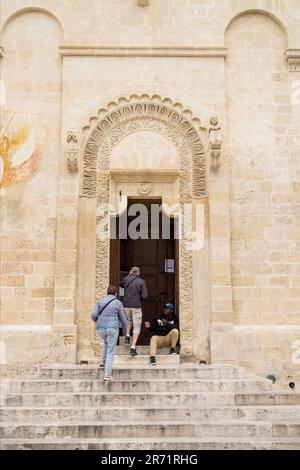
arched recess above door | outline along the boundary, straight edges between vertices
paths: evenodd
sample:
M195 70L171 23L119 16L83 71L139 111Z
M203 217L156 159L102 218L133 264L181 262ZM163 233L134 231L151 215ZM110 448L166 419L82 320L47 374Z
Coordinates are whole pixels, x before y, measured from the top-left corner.
M97 197L97 187L99 189L97 182L100 171L102 183L109 180L110 158L114 147L123 139L132 133L138 131L146 130L159 133L169 139L176 147L180 160L180 168L181 178L190 183L181 187L187 196L182 195L186 202L192 198L205 197L207 192L206 159L204 148L200 137L201 121L188 109L178 102L157 95L145 94L140 95L134 94L127 97L121 97L115 101L111 101L105 108L101 108L96 116L92 116L88 125L83 128L88 132L82 153L83 159L81 195L87 197Z

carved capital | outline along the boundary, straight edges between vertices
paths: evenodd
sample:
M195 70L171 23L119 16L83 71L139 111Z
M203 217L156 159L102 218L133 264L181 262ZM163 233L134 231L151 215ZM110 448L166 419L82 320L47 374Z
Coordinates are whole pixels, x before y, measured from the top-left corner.
M79 156L79 139L78 134L76 131L72 130L68 131L66 141L66 150L65 155L67 166L68 169L70 173L74 173L78 172L79 168L78 164Z
M79 152L76 150L73 150L66 152L67 166L67 167L70 173L75 173L79 171L78 162Z
M149 5L149 0L138 0L138 6L145 7Z
M221 164L220 162L222 146L221 128L219 125L218 118L213 116L210 120L211 126L209 130L209 150L211 162L211 166L212 170L217 171Z
M300 49L287 49L286 52L287 59L289 71L292 72L300 72Z
M300 58L298 59L289 59L288 61L289 71L292 72L300 72Z

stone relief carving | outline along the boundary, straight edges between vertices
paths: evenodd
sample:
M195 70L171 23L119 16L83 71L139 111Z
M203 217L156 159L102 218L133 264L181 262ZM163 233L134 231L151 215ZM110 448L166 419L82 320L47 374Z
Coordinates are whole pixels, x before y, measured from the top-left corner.
M289 71L292 72L300 72L300 58L298 59L289 59L288 63Z
M138 6L144 7L149 5L149 0L138 0Z
M214 171L218 170L221 164L220 161L222 144L221 129L219 125L218 118L213 116L210 120L211 126L209 130L209 150L211 162L211 167Z
M132 99L122 97L118 103L112 101L106 109L101 109L98 124L93 128L84 150L83 161L83 174L82 195L88 197L96 197L96 167L98 156L102 151L103 142L107 139L109 144L113 147L118 143L120 139L137 130L149 130L160 133L170 139L178 149L182 141L186 141L191 156L193 191L193 197L204 197L206 193L206 165L204 149L199 135L200 123L199 119L193 117L191 111L185 109L177 102L173 107L173 102L167 98L158 100L158 95L144 95L140 97L133 95Z
M167 99L163 100L157 96L144 95L140 96L133 95L132 99L122 99L117 103L111 103L107 110L100 110L99 121L92 130L86 142L83 159L83 172L82 195L86 197L96 197L98 209L97 218L97 225L98 235L97 240L96 293L97 299L105 294L109 279L109 214L105 207L109 205L110 185L110 159L113 148L125 137L138 130L149 130L160 134L166 137L175 144L180 158L180 172L179 181L180 205L188 211L192 212L192 200L196 197L202 197L206 195L206 166L204 150L198 132L201 123L197 118L193 118L190 111L185 109L176 102L176 110L171 100ZM189 235L187 231L180 242L179 256L180 260L180 287L182 355L192 356L192 252L188 248ZM147 195L151 190L151 184L144 182L139 187L140 194Z
M79 155L79 139L77 134L76 131L72 130L67 133L67 140L66 138L67 144L66 152L65 154L67 165L69 172L74 173L78 172L79 166L78 167Z
M145 183L141 183L138 187L138 191L140 194L145 196L150 194L152 190L152 185L150 183L144 182Z

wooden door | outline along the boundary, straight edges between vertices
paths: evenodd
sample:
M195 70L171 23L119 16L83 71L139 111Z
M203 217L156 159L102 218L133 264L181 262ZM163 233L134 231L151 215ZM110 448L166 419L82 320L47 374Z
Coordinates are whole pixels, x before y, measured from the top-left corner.
M162 215L160 215L157 238L151 238L151 204L157 204L161 201L153 200L131 200L128 209L133 203L145 204L148 209L147 217L148 219L148 239L143 239L139 238L135 240L129 239L113 240L111 243L111 282L117 283L128 273L132 266L138 266L141 271L141 277L145 280L148 291L148 298L142 303L143 317L143 322L150 321L162 310L165 303L170 302L176 305L177 301L175 288L176 284L176 252L174 236L174 223L172 219L170 221L170 235L169 239L163 239L162 234ZM143 328L139 340L138 344L149 344L150 338L149 332ZM128 217L128 226L132 220L136 217ZM166 260L171 260L167 264Z

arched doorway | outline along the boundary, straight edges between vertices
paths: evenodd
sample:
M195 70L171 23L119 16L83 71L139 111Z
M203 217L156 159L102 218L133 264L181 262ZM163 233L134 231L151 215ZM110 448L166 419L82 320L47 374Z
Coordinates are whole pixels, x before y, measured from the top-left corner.
M179 220L164 213L161 199L132 198L128 200L126 209L117 217L113 217L110 221L114 234L111 229L110 250L110 283L119 286L122 279L129 274L131 268L137 265L140 269L142 278L145 280L149 296L142 302L143 322L153 320L156 315L162 312L164 304L171 303L175 306L175 314L179 315L178 266L178 248ZM138 344L143 345L149 345L150 339L149 332L143 327ZM123 289L120 288L120 300L124 294Z
M168 99L163 99L156 95L133 96L127 99L122 98L117 102L113 102L104 110L99 110L99 121L89 133L84 144L81 193L79 208L79 233L78 280L79 296L77 304L78 345L80 357L95 354L96 348L92 326L86 315L86 308L92 300L104 296L110 279L110 207L117 211L121 192L128 198L141 197L146 186L149 190L148 197L159 198L166 204L179 206L184 214L184 219L187 224L178 243L178 273L179 279L178 300L181 322L181 355L186 356L193 356L193 293L192 289L193 279L193 254L190 247L193 225L193 206L198 200L206 195L206 174L205 155L199 133L200 121L192 116L191 112ZM146 131L155 136L163 136L169 143L169 152L173 152L174 146L178 157L178 168L165 168L155 167L155 161L151 168L125 168L117 170L111 168L112 153L128 135ZM95 273L95 283L86 282L86 273L92 281L91 273Z

